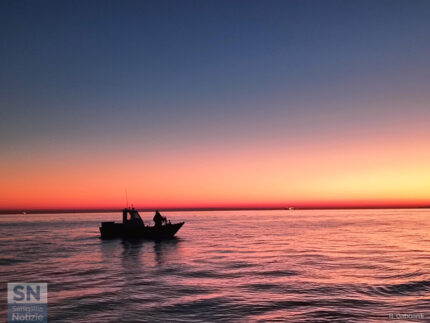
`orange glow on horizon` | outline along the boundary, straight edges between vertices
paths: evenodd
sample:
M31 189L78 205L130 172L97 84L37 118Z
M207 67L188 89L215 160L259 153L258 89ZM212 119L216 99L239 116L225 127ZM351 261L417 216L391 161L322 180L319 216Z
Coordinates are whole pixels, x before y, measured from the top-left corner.
M173 155L161 154L109 154L89 151L80 156L71 152L47 159L45 155L28 162L16 163L12 168L4 164L0 166L8 169L0 185L0 209L65 209L120 208L125 205L125 190L127 189L130 202L140 208L182 208L275 207L316 207L425 206L430 204L430 150L421 147L430 147L430 136L422 136L411 145L411 138L404 139L400 136L389 141L359 140L342 143L332 141L283 147L280 143L254 146L250 144L239 147L216 147L209 151L191 150Z

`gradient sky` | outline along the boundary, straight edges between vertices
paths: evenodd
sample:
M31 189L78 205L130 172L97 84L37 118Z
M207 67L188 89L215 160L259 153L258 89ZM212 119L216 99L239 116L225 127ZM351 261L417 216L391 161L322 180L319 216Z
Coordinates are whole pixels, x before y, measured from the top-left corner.
M430 1L311 1L1 1L0 6L0 209L123 207L127 188L129 200L139 207L322 206L407 205L430 205Z

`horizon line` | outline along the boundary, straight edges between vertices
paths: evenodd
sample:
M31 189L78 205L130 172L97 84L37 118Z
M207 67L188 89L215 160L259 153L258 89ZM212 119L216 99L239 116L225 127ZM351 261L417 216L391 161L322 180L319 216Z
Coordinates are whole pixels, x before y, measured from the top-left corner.
M426 209L430 208L430 205L385 205L377 206L373 205L363 206L326 206L304 207L278 207L280 206L272 207L201 207L157 208L140 208L136 207L136 210L142 212L149 212L158 210L164 212L184 212L188 211L192 212L203 211L243 211L262 210L260 211L269 210L343 210L374 209ZM25 214L50 214L73 213L102 213L107 212L111 213L121 211L125 208L72 208L56 209L48 208L46 209L40 208L34 209L0 209L0 215Z

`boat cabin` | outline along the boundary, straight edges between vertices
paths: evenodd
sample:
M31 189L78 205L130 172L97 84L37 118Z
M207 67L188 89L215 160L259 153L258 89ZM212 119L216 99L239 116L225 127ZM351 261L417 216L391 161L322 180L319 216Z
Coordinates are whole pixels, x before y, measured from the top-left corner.
M140 216L138 212L138 211L133 208L127 208L123 209L123 224L142 225L144 225L143 221Z

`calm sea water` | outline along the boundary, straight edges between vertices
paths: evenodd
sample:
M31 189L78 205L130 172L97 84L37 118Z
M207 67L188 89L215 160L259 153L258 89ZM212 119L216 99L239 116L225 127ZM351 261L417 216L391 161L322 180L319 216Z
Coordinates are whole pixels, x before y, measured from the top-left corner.
M6 282L48 282L48 310L50 322L194 322L313 321L367 321L387 321L391 317L430 322L430 210L366 210L296 211L251 211L164 213L173 221L187 221L175 240L162 242L113 240L103 241L99 239L98 225L103 220L121 220L121 214L2 215L0 221L0 319L6 318ZM142 213L144 220L152 219L152 214Z

